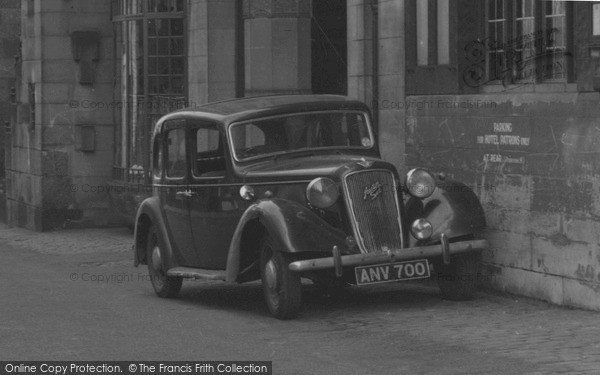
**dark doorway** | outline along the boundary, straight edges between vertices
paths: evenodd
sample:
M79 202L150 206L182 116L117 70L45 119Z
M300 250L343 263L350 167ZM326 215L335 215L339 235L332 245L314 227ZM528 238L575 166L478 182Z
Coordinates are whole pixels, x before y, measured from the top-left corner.
M312 91L316 94L336 94L347 95L347 33L346 0L318 0L312 2L313 12L311 36L312 40Z

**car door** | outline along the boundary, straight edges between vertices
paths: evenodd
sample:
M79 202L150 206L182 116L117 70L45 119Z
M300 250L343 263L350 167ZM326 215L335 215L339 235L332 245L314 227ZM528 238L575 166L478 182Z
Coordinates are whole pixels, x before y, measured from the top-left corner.
M193 143L195 154L192 158L191 188L195 192L190 201L190 219L195 247L197 253L198 267L206 269L225 269L229 245L240 216L235 197L237 189L231 182L227 170L227 165L224 136L216 124L197 121L190 127L193 133L190 137Z
M164 184L159 189L168 231L176 252L177 261L184 265L190 266L197 263L192 234L189 220L190 198L192 193L189 186L190 166L187 150L189 147L187 137L186 120L171 120L165 123L166 133L164 137L165 143L165 173Z

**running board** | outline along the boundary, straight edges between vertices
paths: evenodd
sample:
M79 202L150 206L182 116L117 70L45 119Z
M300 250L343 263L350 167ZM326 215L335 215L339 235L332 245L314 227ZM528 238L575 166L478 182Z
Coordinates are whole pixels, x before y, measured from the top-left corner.
M212 270L195 268L183 267L177 267L169 270L168 269L167 276L169 276L198 279L211 280L226 280L226 271L222 270Z

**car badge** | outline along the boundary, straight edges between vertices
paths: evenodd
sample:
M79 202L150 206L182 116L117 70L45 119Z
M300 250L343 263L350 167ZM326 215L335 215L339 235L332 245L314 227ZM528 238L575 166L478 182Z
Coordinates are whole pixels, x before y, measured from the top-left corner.
M373 165L373 161L368 161L364 158L362 158L361 161L360 161L356 163L365 168L368 168L372 166Z
M373 184L366 187L365 188L363 192L363 200L374 200L383 192L383 188L382 184L378 181L374 183Z

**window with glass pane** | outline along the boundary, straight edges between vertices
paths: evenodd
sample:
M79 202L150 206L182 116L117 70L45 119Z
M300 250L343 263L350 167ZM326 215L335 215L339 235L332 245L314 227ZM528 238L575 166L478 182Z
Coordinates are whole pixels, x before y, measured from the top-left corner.
M505 50L505 46L507 42L506 32L505 1L503 0L488 0L488 76L490 81L502 79L506 71Z
M523 83L566 82L568 78L567 55L567 36L569 32L567 28L567 2L552 0L541 1L531 0L517 0L513 1L497 0L487 0L488 48L488 67L489 81L500 80L504 83Z
M536 39L535 28L534 0L517 0L515 4L515 36L514 49L515 81L522 82L533 81L535 77L531 72L535 70L535 57L536 53L535 48Z
M121 146L115 153L115 160L118 160L119 168L130 168L136 165L147 169L151 166L149 161L151 130L155 123L162 115L184 106L186 99L185 42L184 0L112 0L111 4L116 38L115 50L117 63L116 70L119 74L116 90L120 93L120 105L115 107L116 115L121 121L121 129L118 133L118 141Z
M154 142L153 149L153 153L154 157L153 162L153 172L155 177L158 178L162 177L163 165L163 148L161 142L161 138L157 138Z
M153 13L175 12L179 12L183 11L183 0L148 0L148 12Z
M185 129L175 129L168 132L167 139L167 177L172 178L180 178L185 177L187 165L186 162L186 149L185 145L186 141L186 134Z
M215 177L225 175L226 164L224 150L221 146L221 138L219 130L213 127L207 128L200 128L196 130L196 156L193 160L194 165L193 170L196 177Z
M148 91L150 95L158 95L167 93L179 95L184 95L184 86L183 82L184 74L184 46L183 23L183 19L153 19L148 21L148 69L149 89Z
M546 37L547 42L544 63L542 69L543 75L543 79L548 81L555 80L561 80L566 78L566 63L565 54L567 49L566 36L566 1L547 1L543 3L544 8L544 17Z

